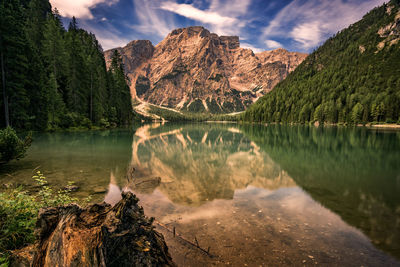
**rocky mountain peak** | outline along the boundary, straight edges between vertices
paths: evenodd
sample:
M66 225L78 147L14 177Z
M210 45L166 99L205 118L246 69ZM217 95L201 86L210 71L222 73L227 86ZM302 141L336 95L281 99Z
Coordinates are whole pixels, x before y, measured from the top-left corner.
M304 60L306 54L291 52L284 49L278 49L254 54L252 50L241 48L238 36L218 36L200 25L172 30L167 37L154 47L150 41L140 40L131 42L123 48L117 48L121 53L127 74L129 78L132 97L144 102L190 112L210 112L215 113L240 111L269 91L291 71ZM104 53L109 62L112 49Z

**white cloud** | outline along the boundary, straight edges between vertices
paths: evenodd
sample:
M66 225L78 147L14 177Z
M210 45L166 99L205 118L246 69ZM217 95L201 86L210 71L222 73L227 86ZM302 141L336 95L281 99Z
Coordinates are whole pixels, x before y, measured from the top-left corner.
M216 0L212 0L209 9L225 16L236 17L242 16L246 14L248 10L249 5L251 4L251 0L230 0L226 1Z
M246 43L241 43L240 47L241 46L243 48L247 49L251 49L254 53L258 53L264 51L265 49L255 47L250 44Z
M107 50L112 48L121 47L125 46L131 40L120 36L124 36L119 30L112 25L108 23L104 23L99 27L97 27L97 23L94 24L84 20L80 22L80 26L88 31L89 31L95 34L97 38L103 49L103 50Z
M311 22L304 23L296 26L295 26L291 32L290 31L290 36L292 36L294 40L302 44L303 47L307 49L314 47L316 47L323 39L322 33L323 29L323 25L322 25L315 21ZM329 33L329 29L325 29L328 31Z
M282 48L283 46L282 44L276 41L272 40L265 40L264 42L267 47L271 49Z
M93 19L93 15L90 9L95 7L97 5L103 3L109 5L115 4L119 0L49 0L53 8L57 8L59 11L61 16L67 17L71 17L75 16L76 18L87 19Z
M204 11L196 8L191 5L187 4L180 4L172 2L165 2L161 4L161 9L173 12L179 15L184 16L191 19L205 23L212 24L232 24L238 21L234 18L232 18L219 15L217 12L211 11Z
M175 21L171 13L163 11L159 8L164 1L160 0L155 0L151 1L145 0L133 0L135 8L135 12L136 16L140 23L131 27L145 34L155 34L162 38L166 37L173 29L177 28Z
M189 4L180 4L170 1L163 1L160 8L199 22L206 24L211 31L221 35L240 35L242 29L246 24L246 20L242 16L246 15L249 6L252 0L233 0L229 1L211 0L209 8L205 9L201 9L195 6L196 2Z
M120 38L114 35L105 34L101 35L96 34L96 36L102 46L103 49L106 50L114 48L121 47L125 46L130 40L124 38Z
M384 3L386 0L351 1L339 0L323 1L325 0L307 0L309 1L294 0L279 12L264 30L263 39L270 39L277 37L285 38L290 37L300 44L303 49L309 49L317 46L330 36L340 30L361 19L363 15L373 8Z
M212 32L222 35L237 35L241 37L241 40L245 40L248 34L242 30L247 24L246 16L248 16L248 8L252 0L206 0L196 0L180 4L175 0L132 0L135 8L134 13L137 20L136 24L129 27L145 35L154 35L160 38L164 38L174 29L187 26L187 24L182 25L176 17L178 15L197 21L201 25L203 25Z

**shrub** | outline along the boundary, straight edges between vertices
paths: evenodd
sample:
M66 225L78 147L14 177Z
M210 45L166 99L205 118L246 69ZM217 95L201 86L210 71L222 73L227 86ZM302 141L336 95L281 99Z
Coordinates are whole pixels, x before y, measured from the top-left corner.
M101 118L99 122L99 126L103 128L109 128L110 126L110 124L107 119L103 118Z
M78 201L77 199L70 196L70 190L66 189L55 192L48 184L45 176L39 171L32 177L36 182L40 189L38 193L32 195L25 191L20 187L15 189L9 190L0 194L0 266L6 265L8 260L9 251L21 248L35 241L34 230L36 223L38 213L40 208L67 204Z
M4 164L14 159L19 159L25 156L25 153L32 141L31 133L23 140L18 137L14 129L8 126L5 130L0 130L0 164Z
M85 118L82 119L80 123L80 126L90 129L92 128L92 124L91 120L85 117Z

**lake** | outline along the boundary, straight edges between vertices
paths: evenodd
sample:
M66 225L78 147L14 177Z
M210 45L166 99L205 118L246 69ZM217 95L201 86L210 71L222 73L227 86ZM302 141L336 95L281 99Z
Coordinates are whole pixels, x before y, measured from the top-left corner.
M32 190L37 190L31 177L37 169L43 172L52 186L59 188L73 180L80 188L73 194L79 197L92 196L93 201L105 200L112 204L119 200L121 190L129 190L137 194L147 216L156 217L155 227L163 233L175 261L182 266L225 265L241 266L298 265L400 266L400 131L394 131L360 128L321 127L268 125L243 125L222 123L175 124L174 123L141 125L128 130L42 133L34 135L34 141L25 158L0 168L0 184L13 182Z

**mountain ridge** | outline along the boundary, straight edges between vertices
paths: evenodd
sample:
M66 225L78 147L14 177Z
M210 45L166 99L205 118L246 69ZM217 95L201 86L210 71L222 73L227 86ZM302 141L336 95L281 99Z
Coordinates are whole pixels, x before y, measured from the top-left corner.
M239 36L218 36L200 25L172 30L166 38L155 46L148 40L136 40L129 43L124 47L115 48L104 52L107 64L109 64L109 56L115 49L121 53L125 67L125 71L129 79L132 97L140 101L188 112L227 113L241 111L260 97L272 90L277 83L282 80L302 62L307 55L303 53L291 52L281 49L256 53L249 49L241 48Z

